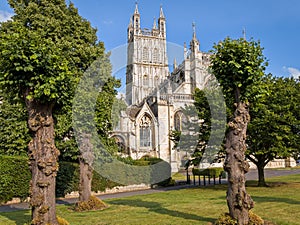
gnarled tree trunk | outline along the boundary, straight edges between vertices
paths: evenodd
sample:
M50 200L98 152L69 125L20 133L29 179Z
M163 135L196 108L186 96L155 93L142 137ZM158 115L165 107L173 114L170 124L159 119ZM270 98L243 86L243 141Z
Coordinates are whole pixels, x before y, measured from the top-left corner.
M81 155L79 160L80 166L80 173L79 194L79 202L88 201L91 196L91 188L93 172L93 168L92 167L95 157L93 150L93 146L91 143L91 135L89 134L83 134L80 139L80 147Z
M238 224L241 225L248 224L249 218L249 210L254 207L254 203L250 196L247 194L245 186L245 173L247 173L249 169L249 163L245 160L246 142L245 144L247 126L250 119L249 111L247 105L242 102L238 103L235 111L233 120L229 124L229 130L226 137L226 157L225 161L224 168L228 173L228 181L227 202L229 210L230 216L238 220Z
M55 146L54 137L54 123L52 113L53 105L49 104L42 104L39 102L32 100L26 100L26 104L29 116L28 119L28 125L31 132L32 132L33 138L29 144L29 163L32 176L30 187L30 202L32 209L32 224L37 225L46 225L44 224L59 225L56 218L55 197L55 188L56 176L58 168L57 159L58 161L59 151Z
M79 160L80 164L80 174L79 193L79 201L83 202L84 201L88 201L91 196L91 188L93 171L92 167L82 159Z

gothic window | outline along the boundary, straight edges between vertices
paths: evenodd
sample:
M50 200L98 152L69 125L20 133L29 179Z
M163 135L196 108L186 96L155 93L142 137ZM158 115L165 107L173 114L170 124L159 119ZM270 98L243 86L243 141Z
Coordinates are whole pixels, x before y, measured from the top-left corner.
M143 78L143 86L149 86L149 79L147 75L144 75Z
M152 147L152 128L151 130L152 125L151 120L148 116L144 115L141 120L139 125L140 133L140 147Z
M136 24L136 29L139 29L139 20L137 18L135 22Z
M143 51L142 57L144 62L147 62L149 59L149 54L148 49L149 48L145 47L144 46Z
M183 129L184 124L185 120L185 115L180 111L176 112L176 113L174 117L174 127L176 131L182 131Z
M156 47L153 52L153 62L156 63L158 62L158 50Z
M159 79L158 76L155 76L154 81L154 86L157 87L159 83Z
M165 23L161 22L161 29L162 33L166 32L164 30L164 24Z

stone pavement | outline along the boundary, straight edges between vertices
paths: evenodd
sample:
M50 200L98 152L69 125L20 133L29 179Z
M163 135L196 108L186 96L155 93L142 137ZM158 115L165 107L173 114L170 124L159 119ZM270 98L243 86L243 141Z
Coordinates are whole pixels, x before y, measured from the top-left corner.
M177 190L182 189L191 188L195 187L192 181L191 180L191 185L187 184L179 185L171 187L161 188L150 189L134 191L117 193L111 194L104 194L98 196L102 199L102 200L116 198L120 198L132 196L149 194L173 190ZM300 169L290 170L274 170L266 169L265 172L265 178L269 178L269 177L286 175L293 174L300 174ZM16 204L4 205L0 206L0 212L10 212L20 210L29 209L29 204L27 203L20 203ZM79 199L75 198L67 198L63 199L59 199L57 200L57 204L72 204L74 203ZM257 170L250 170L246 175L246 179L249 180L257 180L258 175ZM227 181L224 179L222 179L222 183L224 183Z

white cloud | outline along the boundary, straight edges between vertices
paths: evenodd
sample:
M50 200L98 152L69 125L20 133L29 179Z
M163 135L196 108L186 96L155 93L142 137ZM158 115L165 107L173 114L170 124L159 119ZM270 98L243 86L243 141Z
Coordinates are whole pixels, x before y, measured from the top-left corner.
M13 15L14 14L4 11L0 10L0 22L4 22L10 19Z
M289 67L287 69L290 74L291 77L296 78L300 78L300 70L295 68Z

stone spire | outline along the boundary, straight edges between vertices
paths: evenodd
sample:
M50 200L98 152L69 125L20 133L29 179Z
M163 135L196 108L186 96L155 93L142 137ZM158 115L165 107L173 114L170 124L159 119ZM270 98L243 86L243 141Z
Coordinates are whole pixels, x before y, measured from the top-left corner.
M173 66L173 70L176 70L177 68L177 62L175 57L174 59Z
M190 43L190 48L192 52L198 52L199 50L200 44L198 40L197 41L196 32L196 27L195 22L192 23L193 31L193 37Z
M156 30L157 28L156 18L154 16L153 28L151 29Z
M193 31L193 40L197 40L196 33L196 26L195 22L192 23Z
M160 5L160 18L165 18L162 7L162 5Z
M136 4L134 14L137 15L139 15L138 4L137 0L135 3L135 6Z

